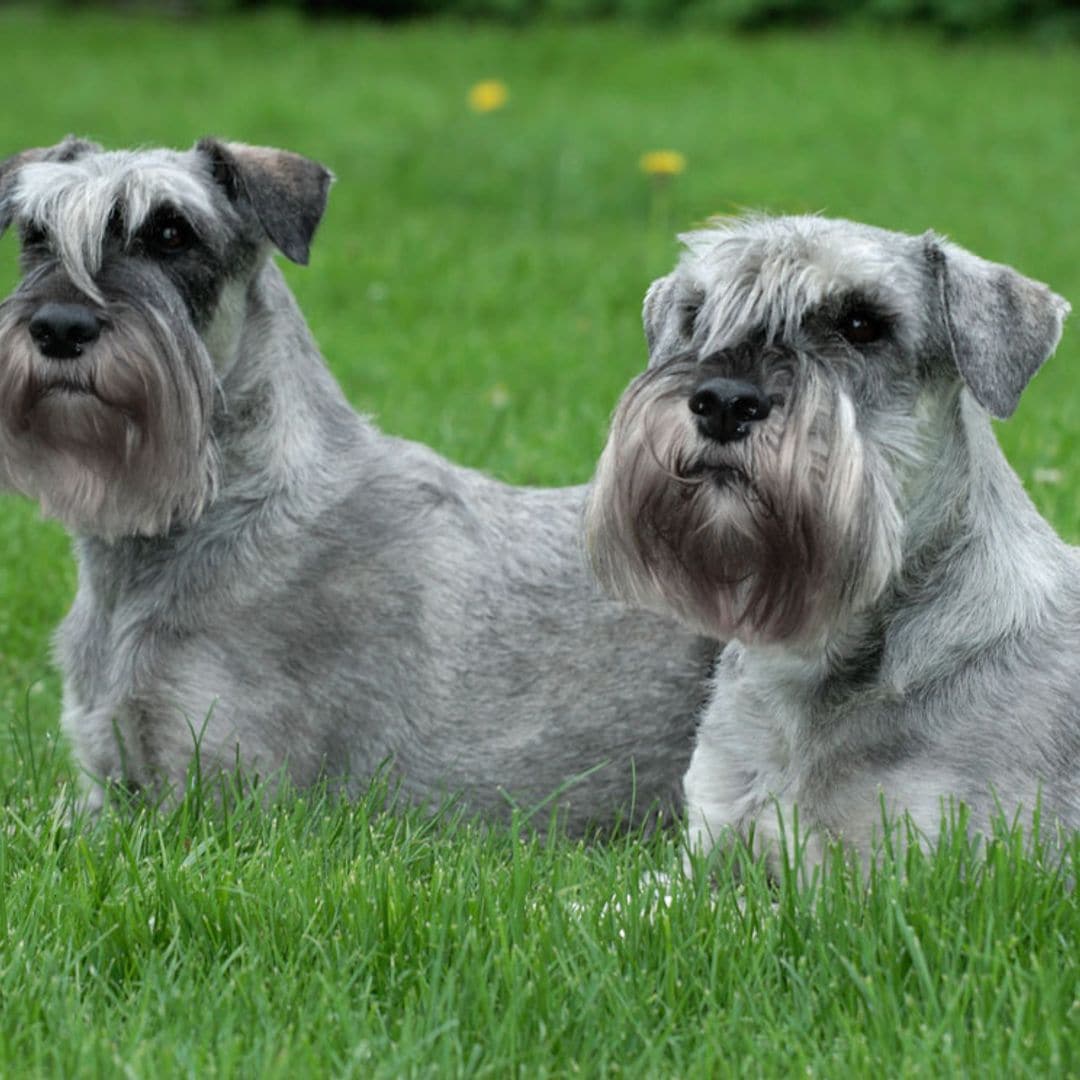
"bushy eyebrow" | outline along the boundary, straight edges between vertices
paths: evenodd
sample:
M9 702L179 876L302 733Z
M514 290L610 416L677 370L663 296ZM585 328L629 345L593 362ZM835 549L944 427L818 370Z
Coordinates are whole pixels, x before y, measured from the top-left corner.
M173 205L200 236L213 234L207 223L216 217L212 197L197 177L164 160L149 168L144 162L136 169L133 156L117 153L70 163L36 162L23 166L11 197L15 218L25 226L44 228L73 285L99 304L103 300L93 280L101 267L105 238L118 215L128 241L162 205Z

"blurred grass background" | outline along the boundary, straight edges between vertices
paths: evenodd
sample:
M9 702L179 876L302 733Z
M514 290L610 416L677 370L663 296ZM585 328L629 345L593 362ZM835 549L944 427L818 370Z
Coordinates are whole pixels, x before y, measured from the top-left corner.
M76 132L112 145L188 145L204 133L292 148L329 164L338 177L309 268L285 270L349 399L388 431L422 440L455 459L517 483L572 484L589 478L615 398L646 360L638 314L645 287L677 258L676 231L741 208L823 212L917 233L931 227L1080 301L1080 67L1075 49L1000 38L948 41L926 31L869 28L738 36L636 24L514 27L446 22L305 21L292 13L172 20L24 7L0 9L0 155ZM642 917L629 932L639 952L620 944L605 898L637 878L639 857L673 870L679 852L665 840L653 854L586 857L579 849L530 849L531 864L495 840L447 849L451 863L393 831L351 834L349 820L246 823L243 844L211 831L194 842L186 825L158 838L119 833L104 847L58 840L48 825L48 793L29 775L71 776L56 737L59 691L47 644L75 584L66 536L23 499L0 497L0 716L0 776L10 804L0 842L1 1008L0 1046L26 1054L32 1073L57 1066L192 1074L198 1067L282 1076L299 1067L392 1076L455 1069L504 1075L516 1061L556 1075L587 1059L601 1072L652 1074L708 1075L726 1046L744 1056L736 1072L871 1067L900 1071L1067 1072L1076 1032L1075 904L1053 885L1007 869L967 892L946 863L908 898L905 917L934 940L932 988L901 908L869 912L843 893L834 926L812 905L772 916L766 887L718 921L701 889L677 925ZM1078 381L1080 336L1069 326L1064 341L999 437L1038 505L1069 540L1080 540ZM359 905L368 896L380 966L366 967L320 899L324 881ZM568 912L533 939L514 897L532 882L552 911L569 896L591 913L584 931ZM678 150L686 170L660 185L639 170L642 153ZM484 114L469 109L469 88L489 77L506 83L506 105ZM314 1025L326 1010L330 1048L309 1043L289 1018L290 1001ZM415 916L450 936L419 940L402 930L403 905L427 903ZM160 937L167 918L184 925L193 966ZM869 989L829 958L863 948ZM0 289L15 282L15 239L0 242ZM481 1003L488 982L505 976L502 1019ZM56 1012L82 1018L97 1034L71 1028L53 1045ZM450 891L410 885L414 857ZM204 1016L230 987L242 987L236 1011ZM487 871L511 891L472 891ZM502 1042L485 1050L482 1025L499 1023ZM862 921L862 946L831 937ZM493 926L499 949L486 953L478 925ZM352 861L362 858L370 891L358 890ZM432 1056L439 1031L453 1043L443 1059ZM470 990L456 998L450 956ZM432 998L431 972L450 980ZM350 964L361 982L336 981ZM202 959L221 968L202 982ZM296 983L274 983L285 966ZM811 988L831 988L819 1006Z

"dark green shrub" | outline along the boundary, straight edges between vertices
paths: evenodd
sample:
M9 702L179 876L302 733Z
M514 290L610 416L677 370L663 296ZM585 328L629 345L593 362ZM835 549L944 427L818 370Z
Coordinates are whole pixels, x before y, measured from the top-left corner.
M739 29L761 29L776 25L812 25L857 19L861 21L923 23L955 34L1033 29L1049 39L1080 34L1080 0L172 0L172 9L208 15L273 7L292 8L311 15L354 15L383 20L439 15L520 23L538 18L571 19L621 18L643 22ZM96 0L100 6L159 8L147 0ZM83 6L95 0L67 0L67 6Z

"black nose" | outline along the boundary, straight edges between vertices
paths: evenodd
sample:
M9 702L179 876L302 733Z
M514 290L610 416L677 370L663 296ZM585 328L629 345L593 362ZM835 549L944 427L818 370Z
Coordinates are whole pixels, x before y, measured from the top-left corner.
M49 302L42 305L31 318L28 328L31 337L43 355L52 359L71 359L81 355L85 346L94 342L101 334L101 322L90 309L82 305L70 303Z
M723 443L737 441L749 435L752 423L766 419L771 411L771 401L758 388L748 382L718 377L707 380L696 389L689 399L689 407L696 416L698 429L704 436Z

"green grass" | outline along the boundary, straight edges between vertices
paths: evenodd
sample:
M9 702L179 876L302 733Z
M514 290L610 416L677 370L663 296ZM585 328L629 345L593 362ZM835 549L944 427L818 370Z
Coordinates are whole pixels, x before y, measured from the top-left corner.
M0 786L0 1072L4 1075L567 1075L708 1076L733 1074L1052 1075L1080 1068L1080 903L1055 874L1002 838L983 859L958 842L864 888L840 868L814 893L770 889L753 873L739 890L678 879L679 845L670 836L590 845L328 804L314 797L207 816L193 799L174 815L110 821L89 835L68 832L51 810L73 771L56 733L59 691L47 643L75 584L65 536L21 499L0 501ZM589 477L615 397L645 360L637 312L647 283L675 260L674 231L734 207L823 211L916 232L932 226L986 256L1011 263L1080 302L1080 66L1075 53L996 43L950 48L928 37L860 34L726 38L615 27L516 31L434 24L385 29L357 24L306 25L283 17L222 23L149 22L0 11L5 56L0 75L0 153L55 140L70 129L113 144L187 144L206 132L291 147L328 162L340 178L309 268L288 275L349 398L384 427L515 482L565 484ZM1041 509L1070 540L1079 540L1077 382L1080 340L1073 329L999 436ZM687 155L688 170L658 196L636 169L641 152L667 146ZM479 117L464 107L467 87L487 75L506 79L512 96L505 110ZM648 873L674 874L671 906L656 905ZM14 281L14 244L0 243L0 287Z

